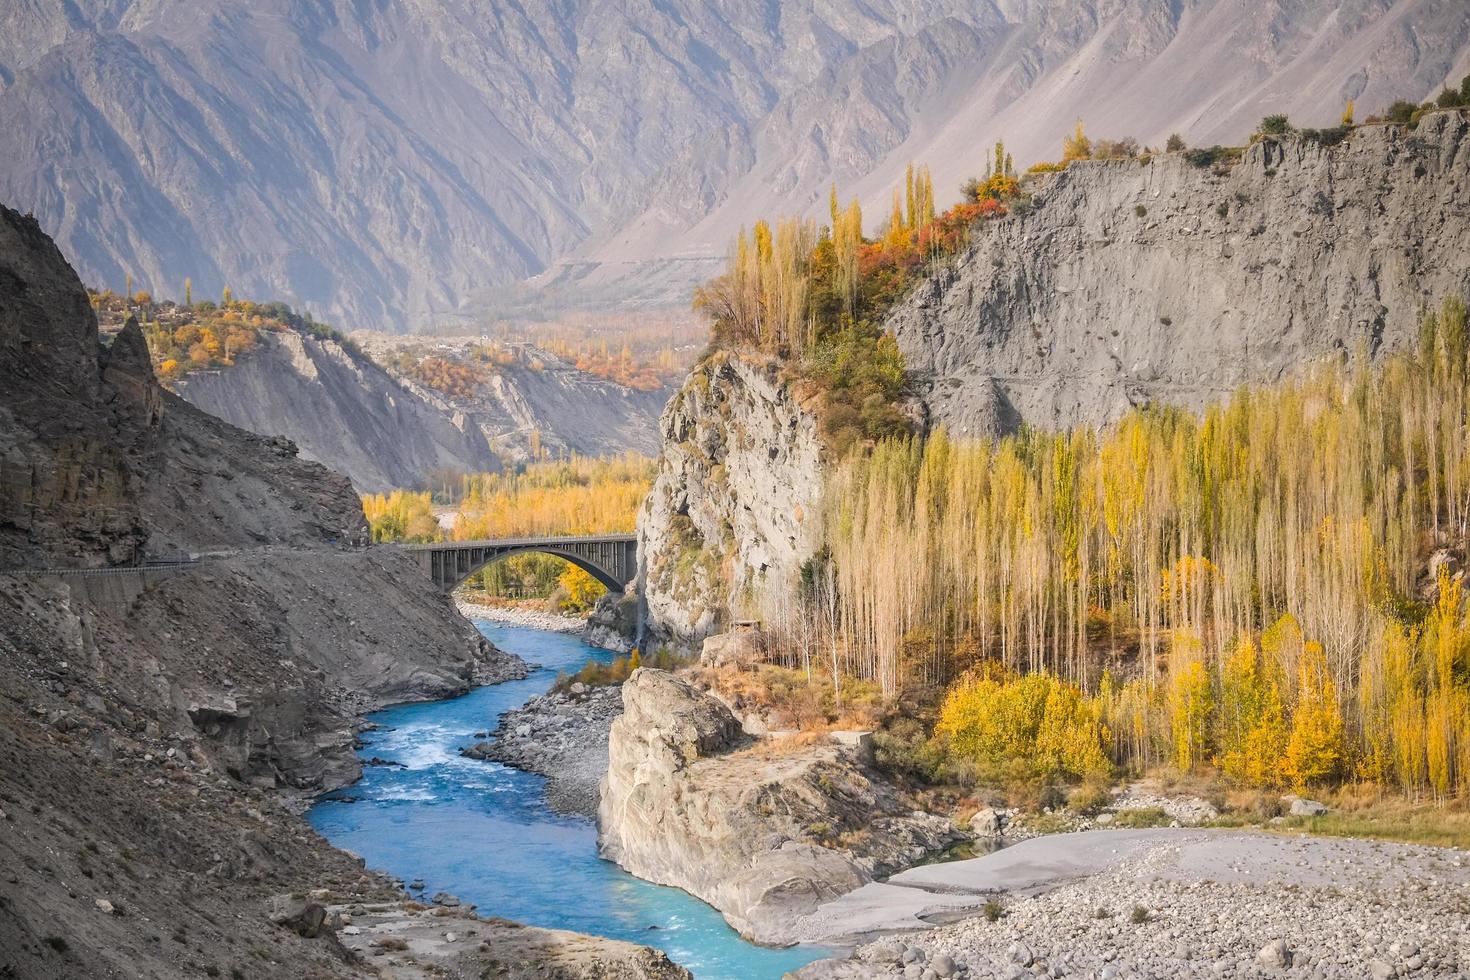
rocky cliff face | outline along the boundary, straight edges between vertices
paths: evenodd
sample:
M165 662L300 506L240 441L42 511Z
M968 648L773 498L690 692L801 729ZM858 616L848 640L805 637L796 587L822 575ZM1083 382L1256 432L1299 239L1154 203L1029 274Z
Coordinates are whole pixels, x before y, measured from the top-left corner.
M359 713L387 703L448 695L526 671L524 663L488 645L407 557L394 549L362 549L366 521L348 480L297 457L293 445L236 430L157 387L139 327L130 323L104 352L81 283L34 221L0 207L0 559L0 946L0 977L36 978L132 975L164 978L261 972L284 977L354 977L364 969L324 930L293 931L272 922L270 896L327 889L350 903L397 895L394 884L323 842L296 814L304 796L345 784L360 772L352 748ZM146 573L128 568L64 577L36 569L96 568L190 546L225 552L193 567ZM593 940L581 965L552 975L600 976Z
M433 471L494 472L501 464L477 425L432 400L426 393L401 384L371 359L332 340L295 330L261 334L261 344L228 369L192 373L177 383L178 392L192 404L236 426L265 435L283 435L299 445L303 455L349 477L357 491L368 493L423 486Z
M1197 408L1248 381L1273 381L1315 358L1359 351L1375 354L1413 343L1422 306L1470 287L1470 116L1458 110L1428 114L1412 132L1396 126L1367 127L1332 149L1295 138L1258 142L1233 166L1216 170L1192 166L1175 153L1145 163L1085 162L1047 179L1035 192L1031 210L982 227L954 269L919 288L888 321L936 419L961 434L1007 431L1022 421L1044 427L1110 422L1132 406L1157 400Z
M538 452L561 458L572 454L600 457L630 452L650 456L658 453L658 419L672 392L666 387L643 391L588 373L535 345L519 344L510 349L511 360L494 366L493 372L471 398L448 398L407 381L404 385L455 418L478 428L493 450L506 460L521 462L537 458Z
M658 475L639 515L640 594L645 600L645 646L665 643L689 650L732 618L769 618L780 615L782 597L789 597L800 568L821 542L822 453L816 420L775 366L720 351L697 366L666 408L660 424L663 447Z
M599 841L602 854L641 878L685 889L714 906L747 938L770 944L795 942L797 917L879 875L899 869L955 838L946 820L914 814L891 790L868 775L850 752L831 744L779 750L751 745L729 708L672 674L642 668L623 685L623 714L611 724L608 767L599 810Z
M0 22L0 197L35 211L93 283L120 287L129 271L141 288L169 295L190 275L199 293L275 296L334 320L387 329L423 325L499 299L503 286L564 260L550 280L570 294L614 280L605 297L681 303L751 214L825 208L829 182L854 190L878 213L907 161L928 161L944 194L974 173L983 149L1004 136L1022 164L1055 154L1059 137L1081 116L1095 133L1159 143L1174 129L1199 144L1237 140L1265 113L1280 111L1319 126L1335 121L1347 98L1372 111L1399 97L1420 100L1469 69L1470 8L1455 0L969 0L788 2L622 0L524 4L429 0L412 4L199 0L80 0L4 5Z

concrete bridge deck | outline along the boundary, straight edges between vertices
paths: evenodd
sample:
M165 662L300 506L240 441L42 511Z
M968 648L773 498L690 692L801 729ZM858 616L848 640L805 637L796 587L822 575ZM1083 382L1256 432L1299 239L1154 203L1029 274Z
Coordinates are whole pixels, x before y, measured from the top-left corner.
M538 537L441 542L403 546L416 555L425 571L436 584L447 591L452 590L484 566L517 554L535 552L557 556L588 572L611 591L621 593L637 574L636 535L631 533L605 535Z

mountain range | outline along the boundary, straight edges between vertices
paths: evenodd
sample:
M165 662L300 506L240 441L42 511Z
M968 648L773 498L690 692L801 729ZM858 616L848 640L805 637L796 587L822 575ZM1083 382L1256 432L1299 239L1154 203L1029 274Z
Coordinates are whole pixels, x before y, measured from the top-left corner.
M1058 156L1061 136L1081 117L1093 134L1158 143L1175 131L1192 144L1241 141L1264 113L1285 112L1307 125L1332 125L1352 98L1363 116L1397 98L1422 99L1470 69L1470 6L1460 0L764 0L559 0L530 4L457 0L262 0L245 5L218 0L11 0L0 13L0 200L35 214L91 284L178 296L188 276L197 295L276 297L352 328L420 329L478 321L513 303L519 314L581 305L630 307L686 304L689 286L716 268L734 231L760 214L824 210L832 182L881 215L890 185L911 159L930 165L943 205L1002 136L1019 164Z

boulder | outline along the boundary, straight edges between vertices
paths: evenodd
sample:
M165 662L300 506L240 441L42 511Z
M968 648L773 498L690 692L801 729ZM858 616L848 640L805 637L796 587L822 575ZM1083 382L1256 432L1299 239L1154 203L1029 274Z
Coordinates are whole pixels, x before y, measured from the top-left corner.
M763 634L758 630L747 629L718 634L704 638L700 658L701 664L713 667L722 667L726 666L743 667L758 663L763 659L764 649Z
M829 736L833 742L852 751L855 757L868 764L873 761L875 748L873 734L869 731L848 731L841 730L829 732Z
M1325 815L1330 809L1320 802L1294 797L1286 797L1285 801L1290 805L1289 812L1291 816L1314 817Z
M320 903L312 901L289 906L271 917L271 922L290 930L305 938L315 938L331 931L326 910Z
M1256 962L1259 967L1268 970L1284 970L1292 966L1293 952L1285 939L1277 939L1263 947L1257 954Z
M610 727L608 772L602 785L598 817L600 853L640 878L684 889L719 909L734 928L757 942L782 944L800 940L800 916L882 874L897 870L952 842L958 836L942 818L915 814L892 788L868 778L852 755L829 742L772 752L735 752L751 743L728 706L670 673L644 668L634 672L622 689L624 712ZM861 838L861 854L837 845L836 840Z
M982 837L997 837L1003 833L1004 825L1001 815L994 809L987 807L974 814L970 821L970 829L976 835Z

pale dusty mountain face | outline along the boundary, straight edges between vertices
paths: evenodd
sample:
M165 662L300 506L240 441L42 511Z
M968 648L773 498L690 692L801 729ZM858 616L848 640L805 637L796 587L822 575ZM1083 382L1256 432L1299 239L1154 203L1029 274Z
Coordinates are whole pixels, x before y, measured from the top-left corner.
M231 285L237 295L276 297L352 326L409 329L484 309L527 276L556 297L606 303L683 304L690 283L709 274L733 231L759 213L822 210L831 181L876 207L910 158L930 163L943 196L978 169L986 145L1003 136L1020 163L1056 156L1060 134L1081 116L1093 134L1157 142L1177 130L1192 143L1239 142L1263 113L1284 110L1305 124L1331 125L1351 97L1363 115L1400 96L1417 99L1470 69L1470 7L1459 0L1153 0L821 2L582 0L527 4L432 0L386 5L190 0L84 0L70 5L18 0L0 14L0 201L34 212L90 282L120 288L130 272L137 287L176 296L189 275L199 297Z

